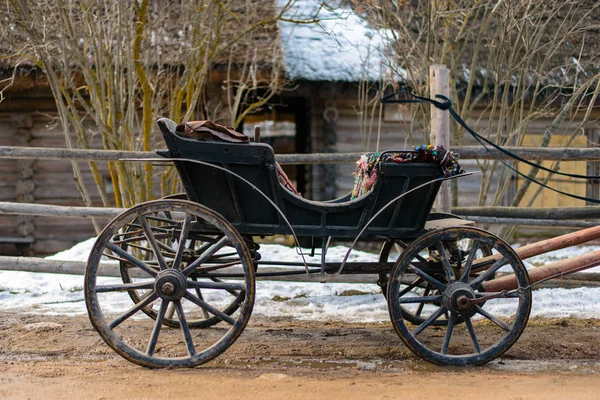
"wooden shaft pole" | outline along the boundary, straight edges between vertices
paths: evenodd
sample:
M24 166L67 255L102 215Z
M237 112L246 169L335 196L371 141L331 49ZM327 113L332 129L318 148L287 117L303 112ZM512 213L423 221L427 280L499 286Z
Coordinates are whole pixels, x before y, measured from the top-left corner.
M439 109L431 104L431 129L430 140L432 144L442 146L447 150L450 146L450 116L448 111ZM435 95L439 94L450 97L449 70L443 65L431 65L429 73L430 89L430 97L435 99ZM438 210L442 212L451 212L451 202L450 183L447 181L443 181L438 192L437 204Z
M596 239L600 238L600 226L596 226L538 242L515 249L516 252L521 259L527 259L538 255L584 243ZM474 270L479 266L489 264L499 260L502 256L499 254L491 256L485 257L475 261L473 265Z
M580 256L551 263L541 267L530 269L529 272L530 283L534 283L558 273L567 274L572 271L590 268L600 265L600 249ZM517 288L517 283L514 275L509 275L484 282L482 286L486 292L498 292L504 290L512 290Z

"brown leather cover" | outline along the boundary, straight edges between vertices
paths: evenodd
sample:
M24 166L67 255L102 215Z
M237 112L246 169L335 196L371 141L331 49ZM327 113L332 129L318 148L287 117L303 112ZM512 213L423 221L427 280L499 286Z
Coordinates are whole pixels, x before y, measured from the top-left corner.
M249 138L242 133L236 131L231 127L227 127L213 122L209 120L205 120L201 121L195 121L185 122L177 125L175 132L181 136L198 140L208 141L213 140L221 140L230 142L247 143L249 142Z

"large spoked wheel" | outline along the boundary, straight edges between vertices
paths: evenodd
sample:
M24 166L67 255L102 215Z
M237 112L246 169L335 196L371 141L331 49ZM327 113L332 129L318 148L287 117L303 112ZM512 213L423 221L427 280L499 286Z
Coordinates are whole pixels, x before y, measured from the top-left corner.
M226 350L240 335L248 322L254 301L255 289L254 270L250 252L240 234L219 214L198 204L183 200L157 200L138 205L125 211L108 224L99 236L91 252L85 278L85 297L90 320L105 342L126 359L140 365L151 367L184 366L190 367L199 365L211 360ZM99 277L100 262L119 260L121 267L127 264L127 281ZM223 328L214 328L197 331L192 330L188 321L205 322L208 326L213 324L213 319L223 323ZM240 299L233 310L228 309L232 298ZM204 242L200 251L190 252L190 248L198 249L194 242ZM143 318L145 313L151 315L153 319ZM175 326L175 330L162 325ZM131 307L131 298L136 303Z
M393 326L404 343L416 354L430 362L449 365L476 365L488 362L504 353L515 343L526 326L531 306L531 291L527 272L521 260L511 247L495 235L477 228L457 227L430 232L417 239L405 249L391 272L388 287L388 306ZM515 283L509 288L495 292L486 291L486 287L493 287L491 279L507 274L512 275ZM406 282L412 282L421 278L426 284L434 287L436 291L406 291ZM420 320L414 323L405 318L407 307L420 307ZM486 247L494 253L490 258L483 255L479 250ZM446 247L445 243L455 243L457 248L450 252ZM433 249L437 250L435 257L425 255ZM456 252L466 254L465 258L456 256ZM436 325L436 321L445 319L445 323Z
M399 297L412 296L416 293L422 296L427 296L435 294L439 294L439 290L431 283L418 276L407 274L400 286ZM402 240L394 239L388 239L382 246L379 256L379 262L395 262L410 244ZM404 319L414 324L420 324L427 319L422 316L424 304L419 304L406 304L401 306L401 311ZM453 242L444 241L443 243L446 250L453 253L455 257L460 257L463 262L468 254L468 248L465 252L464 246L458 246ZM382 290L383 294L387 299L387 293L389 278L389 274L380 274L378 283ZM491 255L491 249L486 245L481 242L476 251L476 257L479 258ZM437 249L427 249L427 251L419 255L420 261L425 262L429 255L437 257ZM447 325L448 321L447 321L445 314L431 324L435 326ZM438 274L444 275L441 270Z

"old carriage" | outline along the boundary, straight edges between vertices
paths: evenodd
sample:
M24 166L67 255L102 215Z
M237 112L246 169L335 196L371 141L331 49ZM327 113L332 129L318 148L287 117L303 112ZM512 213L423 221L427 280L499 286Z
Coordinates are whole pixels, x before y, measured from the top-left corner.
M130 361L147 367L194 366L208 362L226 350L240 335L249 321L255 298L255 278L279 275L297 275L299 279L325 280L337 274L376 274L386 297L392 324L403 342L415 353L433 363L459 365L484 363L504 353L517 340L526 325L531 307L531 293L527 271L516 252L501 239L486 231L472 227L470 221L448 214L430 212L441 181L452 178L447 164L422 149L412 152L383 152L370 167L378 176L360 198L351 194L326 202L307 200L285 187L270 145L234 139L186 137L173 121L161 119L158 123L168 148L157 152L163 161L174 162L186 193L144 203L128 209L110 222L99 236L90 255L85 281L86 304L92 324L109 346ZM379 262L330 262L326 254L331 239L381 243ZM304 248L296 262L263 262L255 238L274 235L292 235L299 248ZM119 282L105 282L98 278L103 260L117 260L122 275ZM513 277L511 290L489 290L493 281L501 275ZM303 255L313 252L320 249L321 263L307 263ZM116 295L125 297L118 307L108 298Z

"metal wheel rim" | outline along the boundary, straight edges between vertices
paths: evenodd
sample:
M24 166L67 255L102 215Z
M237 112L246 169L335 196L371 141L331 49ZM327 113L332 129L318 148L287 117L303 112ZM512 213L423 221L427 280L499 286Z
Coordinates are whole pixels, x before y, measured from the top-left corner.
M488 362L501 355L511 347L520 336L526 325L531 307L531 289L525 289L518 297L518 304L515 319L509 331L496 342L483 351L460 355L451 355L443 354L438 350L433 350L416 337L404 320L401 307L397 300L397 296L388 296L388 307L393 326L404 343L416 354L430 362L446 365L478 365ZM487 240L495 242L501 250L501 254L508 259L517 279L519 286L525 288L529 283L527 272L520 259L508 244L486 231L475 228L459 227L461 228L450 228L425 234L410 245L399 259L392 271L388 289L388 293L397 293L400 285L397 278L408 268L408 261L412 260L422 246L428 247L439 238L442 231L446 235L488 238Z
M199 365L209 361L216 357L228 348L240 335L248 322L254 301L255 291L255 279L249 252L241 236L224 218L214 211L193 202L182 200L159 200L140 204L125 211L108 224L99 236L91 252L85 278L85 292L86 304L91 323L108 345L125 358L137 364L149 367L183 366L190 367ZM106 242L116 233L115 228L121 228L128 221L143 214L146 208L150 208L157 212L166 210L186 213L191 212L196 216L215 225L224 232L241 258L244 275L245 298L238 317L228 330L220 339L210 346L194 354L189 353L188 343L188 356L174 357L158 357L153 354L149 356L128 343L112 329L107 321L98 298L96 279L100 261Z

